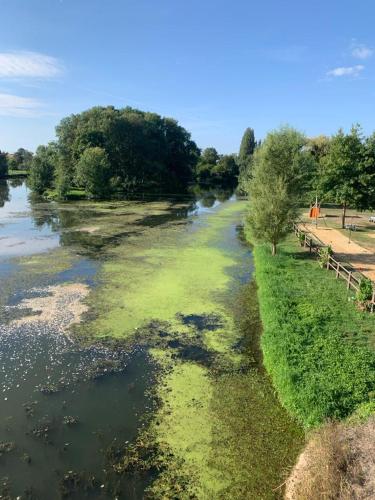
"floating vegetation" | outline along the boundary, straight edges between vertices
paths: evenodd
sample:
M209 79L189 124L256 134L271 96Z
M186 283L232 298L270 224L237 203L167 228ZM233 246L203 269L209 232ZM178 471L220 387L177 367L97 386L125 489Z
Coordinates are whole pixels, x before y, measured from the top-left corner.
M100 488L100 484L96 478L88 473L84 472L77 472L70 470L64 474L60 481L59 487L61 498L72 498L79 493L84 494L91 492Z
M66 425L72 426L73 425L77 425L79 422L79 418L74 416L64 416L63 420L63 424Z
M15 446L15 443L13 442L0 442L0 456L1 456L6 453L8 453L13 450L14 450Z
M245 203L231 202L221 205L211 198L187 214L188 203L128 201L60 203L31 202L33 224L52 236L51 244L61 246L46 253L20 258L8 272L0 293L0 387L3 399L0 409L0 417L4 423L0 436L6 443L14 438L21 453L17 458L17 476L13 478L12 455L4 463L4 472L13 482L4 481L4 498L86 498L190 498L275 498L269 492L281 483L282 469L293 460L300 441L299 432L283 413L260 367L256 343L245 342L247 323L237 322L236 315L244 317L244 312L236 309L240 284L247 280L252 269L248 249L238 241L238 229ZM260 442L263 435L270 436L263 451ZM30 476L30 457L36 473ZM261 479L268 491L259 487Z

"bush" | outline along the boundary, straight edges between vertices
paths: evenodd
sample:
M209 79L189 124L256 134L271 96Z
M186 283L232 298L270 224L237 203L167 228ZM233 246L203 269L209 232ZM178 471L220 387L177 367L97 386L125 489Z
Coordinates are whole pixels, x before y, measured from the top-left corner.
M366 302L367 301L371 300L373 292L373 288L371 280L367 278L362 278L360 282L359 289L359 290L356 294L356 300L362 304Z
M368 332L375 332L375 316L360 313L353 303L348 304L347 292L343 284L333 279L331 275L318 267L315 262L307 258L293 237L283 248L276 260L264 246L257 246L254 250L257 280L259 289L260 309L264 330L261 342L265 365L284 405L306 427L314 426L329 418L341 419L349 415L360 405L371 400L375 390L375 354L368 346ZM298 251L300 259L294 258Z
M325 268L327 265L329 261L330 256L334 255L333 254L333 252L331 246L326 246L328 247L321 247L318 251L318 256L320 267Z

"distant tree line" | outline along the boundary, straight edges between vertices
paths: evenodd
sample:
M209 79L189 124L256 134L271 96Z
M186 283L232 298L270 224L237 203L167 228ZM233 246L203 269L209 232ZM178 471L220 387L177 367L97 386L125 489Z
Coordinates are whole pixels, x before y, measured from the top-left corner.
M23 148L19 148L15 153L8 153L0 151L0 178L5 177L9 171L28 171L31 167L33 153Z
M117 109L112 106L106 107L95 107L79 114L75 114L63 119L56 129L57 141L38 148L33 159L30 180L31 189L41 194L49 189L55 189L60 198L64 198L72 188L82 188L89 197L100 198L111 196L115 192L134 192L147 191L172 192L184 190L188 184L193 181L195 169L200 153L198 148L188 132L173 119L162 117L157 114L131 108Z
M202 185L218 185L229 188L233 188L237 186L239 169L237 155L219 155L216 149L212 147L204 149L198 161L196 168L196 181Z
M346 212L348 206L361 210L375 209L375 133L365 138L360 127L355 124L347 134L341 129L331 137L321 136L313 138L308 138L300 132L290 127L283 127L268 134L263 143L255 148L251 158L244 170L244 189L249 195L249 211L248 226L254 238L271 244L273 254L275 254L279 241L286 235L297 215L299 206L308 199L312 201L317 197L319 201L338 203L342 208L342 227L345 228Z

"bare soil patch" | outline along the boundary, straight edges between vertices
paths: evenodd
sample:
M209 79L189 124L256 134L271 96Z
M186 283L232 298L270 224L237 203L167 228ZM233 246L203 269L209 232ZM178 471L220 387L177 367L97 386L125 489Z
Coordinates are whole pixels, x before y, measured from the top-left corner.
M350 263L353 267L375 282L375 254L354 241L349 241L349 237L341 233L339 230L328 227L320 226L317 227L313 224L306 224L306 228L313 234L314 234L325 244L331 246L338 259L338 260Z

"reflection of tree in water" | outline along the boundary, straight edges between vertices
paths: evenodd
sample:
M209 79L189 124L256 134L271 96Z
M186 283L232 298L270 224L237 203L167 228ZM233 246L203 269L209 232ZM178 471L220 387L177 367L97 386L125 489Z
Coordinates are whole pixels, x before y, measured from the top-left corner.
M57 208L51 202L47 202L41 197L34 193L30 193L28 198L30 206L30 214L36 227L40 228L46 225L50 227L51 231L55 232L60 229L60 221L58 212Z
M23 178L11 178L8 180L10 187L15 188L21 186L23 184L24 180Z
M234 191L233 189L223 189L217 186L211 187L208 186L204 187L201 185L195 185L191 190L196 199L196 201L200 201L203 207L210 208L214 205L215 201L224 202L226 201L233 195Z
M6 202L10 201L9 192L9 186L7 181L5 180L0 180L0 207L2 207L4 206Z

